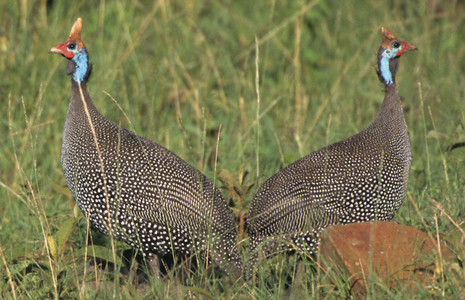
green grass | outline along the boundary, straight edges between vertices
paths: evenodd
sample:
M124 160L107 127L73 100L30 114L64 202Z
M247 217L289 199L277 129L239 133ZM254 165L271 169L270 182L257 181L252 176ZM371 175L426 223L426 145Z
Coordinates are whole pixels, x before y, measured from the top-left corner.
M414 2L396 1L206 1L55 1L10 1L0 3L0 131L3 141L0 145L0 294L3 298L129 298L138 297L179 298L183 297L210 298L330 298L351 297L346 276L324 273L307 260L299 265L296 257L277 256L267 263L254 282L234 283L223 277L209 278L202 265L195 274L178 267L160 282L147 277L139 286L127 281L125 245L116 242L117 260L108 252L110 240L93 232L92 247L86 244L87 224L67 189L60 163L61 139L70 90L70 79L65 74L65 59L48 53L50 48L66 39L72 24L78 16L83 17L83 39L89 50L93 68L89 89L96 105L105 116L165 146L214 179L228 197L238 218L245 213L254 194L262 182L286 165L306 154L358 132L374 119L383 97L383 91L375 73L375 56L381 40L379 30L382 25L419 47L419 51L403 55L397 78L411 140L413 159L407 196L394 221L441 236L462 262L465 257L464 243L465 195L465 146L448 151L451 145L465 142L465 19L463 3L431 0ZM432 287L420 289L416 296L422 298L440 297L461 298L465 292L465 270L457 263L444 266L445 280ZM370 289L370 297L410 298L405 290L389 290L375 282ZM240 235L241 254L246 257L248 239ZM100 260L90 263L94 251ZM257 88L261 97L258 107Z

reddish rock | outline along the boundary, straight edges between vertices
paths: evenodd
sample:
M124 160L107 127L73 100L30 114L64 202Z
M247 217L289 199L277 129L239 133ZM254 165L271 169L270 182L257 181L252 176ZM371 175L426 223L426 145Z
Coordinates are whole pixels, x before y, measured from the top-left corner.
M366 293L367 280L373 277L382 282L387 286L392 288L400 284L403 289L414 291L418 284L425 286L433 284L437 280L438 272L435 262L439 261L437 241L430 237L425 233L414 228L397 224L392 222L369 222L335 226L328 228L322 233L319 251L323 265L326 269L335 267L348 275L355 294L363 297ZM452 260L454 256L445 246L441 244L441 254L443 259Z

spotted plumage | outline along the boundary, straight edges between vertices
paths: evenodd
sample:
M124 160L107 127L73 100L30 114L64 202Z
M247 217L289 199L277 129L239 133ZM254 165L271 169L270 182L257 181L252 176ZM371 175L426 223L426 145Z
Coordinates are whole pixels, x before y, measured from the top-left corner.
M366 128L354 136L316 151L296 161L265 181L253 199L247 218L247 231L250 238L252 265L261 249L267 256L274 251L289 249L293 245L311 252L315 250L318 244L318 233L324 228L331 225L378 220L391 220L401 205L406 192L407 182L411 159L409 136L395 82L395 75L400 55L406 51L416 50L415 46L407 42L399 41L388 29L382 28L383 41L378 54L379 76L385 87L385 98L380 110L372 123Z
M86 48L80 37L82 25L80 17L75 23L67 41L52 48L50 52L60 54L68 59L67 73L72 76L72 92L65 124L62 147L62 163L67 184L79 206L94 227L106 234L111 232L113 236L141 250L146 255L163 255L173 252L188 255L197 250L207 251L214 262L236 277L242 275L242 266L236 246L236 231L232 213L220 191L202 174L166 148L123 128L108 120L98 112L92 101L87 89L86 82L90 74L89 56Z

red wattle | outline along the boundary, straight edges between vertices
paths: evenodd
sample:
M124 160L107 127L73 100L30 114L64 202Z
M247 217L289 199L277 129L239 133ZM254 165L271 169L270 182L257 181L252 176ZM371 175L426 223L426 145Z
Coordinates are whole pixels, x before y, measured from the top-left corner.
M69 58L69 59L73 57L74 57L74 52L68 51L64 51L63 55L67 58Z

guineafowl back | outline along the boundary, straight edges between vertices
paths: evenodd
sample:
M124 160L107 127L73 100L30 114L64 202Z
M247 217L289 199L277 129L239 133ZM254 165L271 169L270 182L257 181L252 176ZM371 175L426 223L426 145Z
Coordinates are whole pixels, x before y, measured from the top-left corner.
M248 229L251 235L264 236L294 232L299 235L306 231L312 232L332 224L392 219L402 202L406 189L408 173L410 166L411 156L409 138L404 118L397 105L383 105L382 109L371 125L359 133L347 139L316 151L296 161L268 179L262 186L252 202L249 212ZM397 92L393 89L387 97L393 97L399 102Z
M73 91L66 120L62 148L62 163L68 185L79 206L94 226L103 232L108 234L110 219L112 234L134 246L141 246L143 250L163 255L173 250L185 254L209 244L216 245L218 251L235 249L235 227L230 209L218 189L202 174L167 149L117 125L102 116L91 102L86 100L88 96L86 89L81 89L85 101L81 100L79 85L73 81L72 85ZM95 131L95 137L88 119L89 115ZM214 257L218 260L227 259L232 253L222 258ZM84 102L89 113L85 114Z

